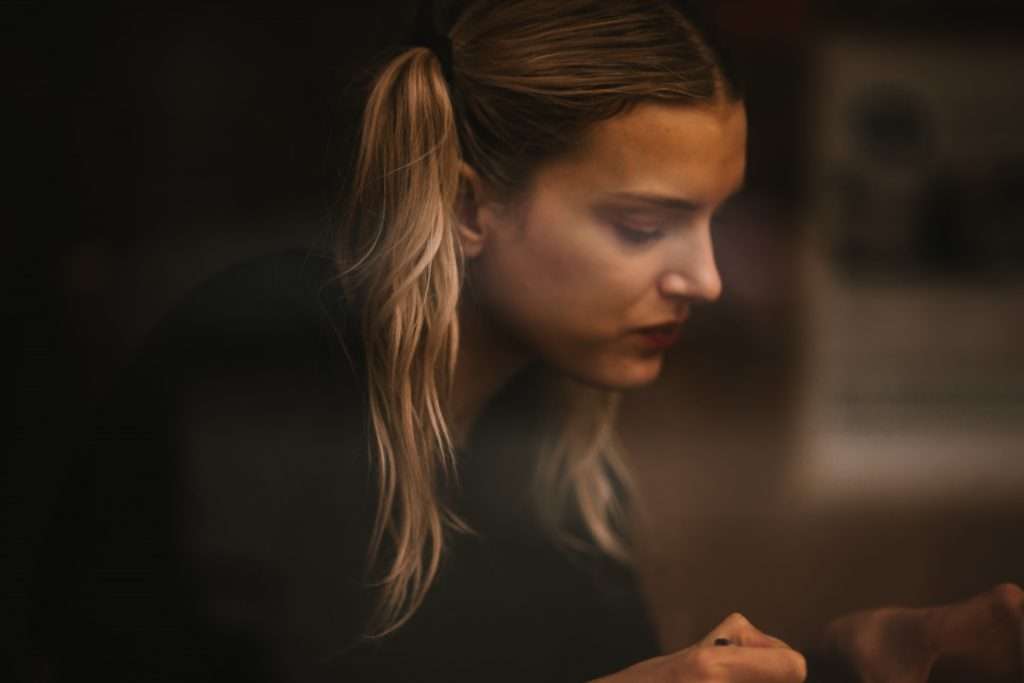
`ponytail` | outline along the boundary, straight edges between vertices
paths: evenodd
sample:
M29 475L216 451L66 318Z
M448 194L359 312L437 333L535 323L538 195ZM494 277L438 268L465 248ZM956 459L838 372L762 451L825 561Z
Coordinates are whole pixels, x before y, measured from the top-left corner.
M340 268L359 316L366 353L369 413L379 498L369 551L370 567L378 562L385 539L390 544L391 564L379 582L381 593L370 627L372 637L384 636L404 624L421 603L439 568L446 528L467 528L440 500L437 481L452 481L456 475L453 443L446 416L458 348L457 306L463 266L454 230L454 207L458 185L459 146L451 101L436 56L426 48L412 48L395 57L378 75L366 105L345 224L347 238L339 243Z

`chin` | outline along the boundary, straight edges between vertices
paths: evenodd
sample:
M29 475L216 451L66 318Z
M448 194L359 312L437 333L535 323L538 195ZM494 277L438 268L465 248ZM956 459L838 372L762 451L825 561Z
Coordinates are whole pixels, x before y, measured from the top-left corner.
M664 358L660 353L646 358L634 358L626 360L621 360L603 367L571 373L580 381L590 385L609 390L622 391L644 387L657 379L660 375Z

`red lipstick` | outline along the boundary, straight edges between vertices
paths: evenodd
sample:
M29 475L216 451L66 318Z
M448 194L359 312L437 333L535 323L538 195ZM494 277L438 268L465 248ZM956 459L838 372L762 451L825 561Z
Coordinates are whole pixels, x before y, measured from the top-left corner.
M676 343L679 339L681 335L681 323L673 323L669 324L644 328L640 328L637 332L644 341L646 346L653 349L667 349Z

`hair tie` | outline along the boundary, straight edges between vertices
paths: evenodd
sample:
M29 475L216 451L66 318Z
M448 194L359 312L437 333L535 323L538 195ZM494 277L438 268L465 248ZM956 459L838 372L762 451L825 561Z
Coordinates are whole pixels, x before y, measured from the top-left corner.
M413 34L408 44L429 48L436 55L440 63L443 75L450 89L454 82L452 47L451 39L443 32L438 30L433 0L424 0L419 3Z

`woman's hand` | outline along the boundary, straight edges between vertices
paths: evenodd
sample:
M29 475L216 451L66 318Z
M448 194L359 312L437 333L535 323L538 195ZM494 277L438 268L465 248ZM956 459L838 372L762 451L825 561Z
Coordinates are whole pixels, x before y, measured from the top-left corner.
M825 632L825 652L844 660L865 683L938 683L970 681L981 683L1017 683L1022 680L1022 652L1024 633L1024 591L1016 584L1002 584L986 592L963 601L947 605L915 609L892 607L860 611L833 621Z
M681 651L644 661L617 673L600 679L596 683L802 683L807 675L804 657L780 640L762 633L740 614L734 613L728 617L700 642ZM729 641L729 645L715 645L723 639Z

